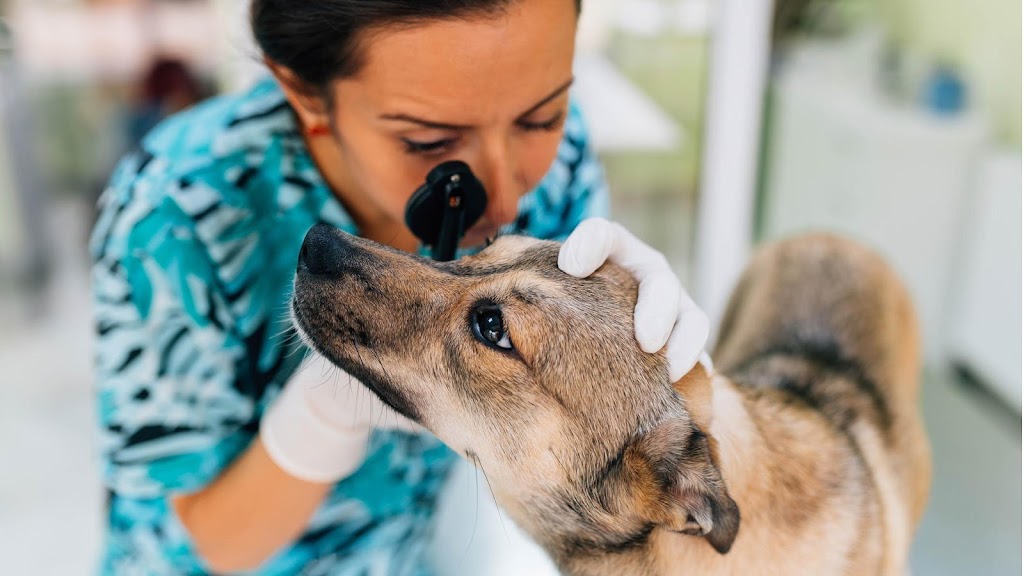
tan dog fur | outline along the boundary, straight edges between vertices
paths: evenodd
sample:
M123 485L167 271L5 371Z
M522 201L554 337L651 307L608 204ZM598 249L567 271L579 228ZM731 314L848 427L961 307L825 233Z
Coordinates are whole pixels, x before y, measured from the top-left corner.
M552 557L564 574L900 575L905 571L910 541L927 499L930 455L917 406L918 359L916 323L909 298L895 275L876 255L851 242L826 235L806 236L767 246L756 254L732 298L714 354L718 373L707 373L700 365L675 384L668 381L664 356L644 354L634 342L632 320L637 284L625 271L608 264L588 279L575 279L557 270L557 243L507 236L477 255L441 265L319 226L307 236L306 245L333 264L314 273L300 264L292 308L302 334L318 351L355 376L398 411L419 422L484 470L501 505ZM490 345L473 329L480 316L498 311L514 351Z

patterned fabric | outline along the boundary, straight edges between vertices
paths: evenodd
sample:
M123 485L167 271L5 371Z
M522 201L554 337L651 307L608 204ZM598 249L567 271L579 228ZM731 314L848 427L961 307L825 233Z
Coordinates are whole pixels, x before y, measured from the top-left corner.
M254 439L262 413L300 362L304 352L292 333L286 312L298 250L307 229L321 221L357 234L355 225L322 180L296 128L295 118L276 83L267 79L244 94L216 99L171 118L151 132L140 149L122 160L100 202L100 215L91 240L93 297L98 341L96 365L103 482L109 490L108 531L101 571L105 574L202 574L208 571L167 501L167 495L197 491L217 477ZM379 431L371 437L367 459L357 472L340 482L318 510L300 540L264 564L259 574L429 574L424 558L435 501L454 456L433 437ZM556 162L539 187L522 198L515 232L562 240L584 217L607 213L607 191L578 112L573 106Z

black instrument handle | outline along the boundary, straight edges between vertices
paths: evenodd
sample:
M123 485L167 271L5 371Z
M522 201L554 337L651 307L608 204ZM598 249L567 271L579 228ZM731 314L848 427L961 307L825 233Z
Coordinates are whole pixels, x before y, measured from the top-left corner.
M456 175L446 187L445 194L445 205L440 232L437 243L433 249L432 258L437 261L449 261L454 259L460 241L465 232L465 211L463 201L463 190Z

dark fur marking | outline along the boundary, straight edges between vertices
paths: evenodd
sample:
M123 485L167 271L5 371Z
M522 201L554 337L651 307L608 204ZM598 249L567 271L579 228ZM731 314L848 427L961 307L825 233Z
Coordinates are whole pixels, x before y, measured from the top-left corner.
M341 359L336 357L325 351L321 351L330 361L343 369L372 391L382 401L400 414L416 422L421 422L421 417L415 405L395 386L358 362Z
M421 417L414 403L393 384L385 379L384 375L378 374L354 360L342 359L331 351L315 345L316 351L328 359L332 363L346 371L369 389L383 402L400 414L416 422L421 422ZM314 343L330 341L319 336L317 327L305 320L302 307L293 305L292 309L300 327L308 334Z
M543 299L543 296L539 294L534 290L530 290L512 289L512 296L524 304L534 306L539 305Z
M606 554L619 554L640 548L646 545L655 527L654 523L648 522L636 531L619 535L610 535L606 538L599 539L589 538L575 538L567 540L564 546L569 555L574 556L581 555L594 556Z
M444 272L457 277L479 277L505 273L518 267L515 263L472 267L460 265L457 260L453 264L443 265L438 265L437 268Z
M556 391L552 389L545 388L545 390L556 402L562 409L568 413L572 413L568 406L564 398Z
M875 412L883 430L888 431L892 425L892 416L877 382L867 375L859 363L845 356L834 341L814 342L802 342L777 344L752 355L731 372L741 381L748 380L754 372L761 372L761 378L774 376L777 380L775 387L801 399L817 411L827 414L825 408L837 406L827 398L836 395L820 384L823 377L798 379L785 375L755 370L758 364L776 357L781 357L801 360L823 373L841 378L850 383L859 394L867 398ZM850 422L833 422L843 428Z
M610 512L606 491L602 488L609 478L620 473L622 468L626 452L629 448L635 442L635 438L630 438L625 441L617 452L604 464L591 481L587 483L587 491L601 506L605 510Z
M449 334L444 339L443 345L448 366L452 372L451 384L456 387L460 393L476 402L480 402L483 398L473 387L468 385L471 375L461 360L463 354L454 334Z

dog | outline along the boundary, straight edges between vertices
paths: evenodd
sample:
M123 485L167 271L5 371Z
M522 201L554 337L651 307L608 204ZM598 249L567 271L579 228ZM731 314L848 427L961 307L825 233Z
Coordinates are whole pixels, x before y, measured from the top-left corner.
M678 382L669 382L665 355L644 353L635 342L632 319L638 284L627 271L608 263L587 279L573 278L557 269L558 243L514 236L501 237L480 253L451 262L435 263L318 224L305 237L296 274L291 313L301 335L313 349L354 376L393 409L425 427L485 472L499 505L550 555L563 574L903 575L913 532L925 508L930 480L930 454L918 407L919 354L916 316L904 286L878 255L853 242L821 233L789 239L760 248L740 280L727 309L713 354L716 370L701 362Z

